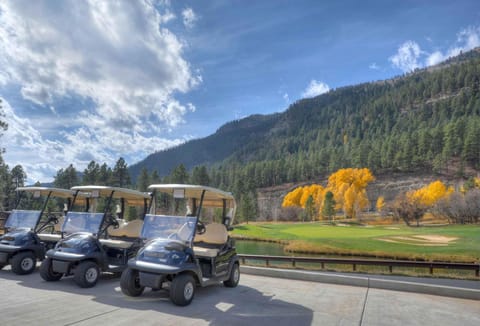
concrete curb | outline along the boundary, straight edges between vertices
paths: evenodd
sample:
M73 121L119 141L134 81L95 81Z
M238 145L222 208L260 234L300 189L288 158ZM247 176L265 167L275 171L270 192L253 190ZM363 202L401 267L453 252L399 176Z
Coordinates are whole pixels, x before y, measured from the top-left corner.
M401 281L392 280L368 277L329 274L328 273L293 270L246 266L241 266L241 272L247 274L271 277L300 280L306 281L365 287L380 289L409 292L451 297L474 300L480 300L480 290L474 289L454 287L440 285Z

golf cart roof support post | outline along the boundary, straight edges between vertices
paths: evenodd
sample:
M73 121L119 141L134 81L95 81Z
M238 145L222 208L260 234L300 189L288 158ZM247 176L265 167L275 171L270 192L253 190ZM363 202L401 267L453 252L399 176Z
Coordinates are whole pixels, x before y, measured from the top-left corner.
M112 202L113 196L115 192L113 189L109 197L108 198L104 211L101 223L98 231L97 238L100 238L103 233L105 233L106 236L106 232L109 225L106 225L104 229L102 231L102 225L104 225L108 211Z
M39 217L36 224L34 228L34 230L36 230L40 222L42 216L46 208L50 198L53 191L49 191L47 196L44 202L42 209L41 209ZM48 223L48 219L46 222L42 228Z
M145 215L147 214L149 210L148 199L146 198L144 198L144 212L143 212L141 220L144 220L145 219Z
M222 202L223 206L222 211L222 224L225 224L226 214L226 199L223 199Z
M206 190L202 190L201 196L200 198L200 202L196 216L196 220L195 225L199 223L198 222L200 219L200 215L203 203L203 201ZM195 226L193 236L191 241L193 242L193 240L195 237L196 232L196 228Z
M120 215L123 220L125 216L124 214L125 212L125 198L121 198L120 200L120 204L121 208L120 206L121 211Z
M147 212L150 213L151 213L152 205L156 211L156 190L155 188L151 194L150 199L150 203L149 203ZM155 212L154 213L155 215Z

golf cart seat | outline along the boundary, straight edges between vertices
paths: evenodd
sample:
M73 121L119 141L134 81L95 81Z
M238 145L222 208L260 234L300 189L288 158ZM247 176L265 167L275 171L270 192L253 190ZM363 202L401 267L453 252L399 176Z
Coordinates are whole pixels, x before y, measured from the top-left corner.
M62 239L61 238L61 233L60 235L62 225L63 225L64 220L64 216L62 216L58 218L58 222L54 225L54 232L56 233L41 233L36 235L40 238L40 240L48 242L57 242Z
M118 228L109 227L108 232L109 236L114 237L118 237L137 238L139 237L143 226L143 221L139 219L138 219L127 222L123 222L121 225L120 223Z
M228 233L225 225L218 223L213 223L205 225L206 231L202 234L198 234L195 236L193 249L196 256L207 257L216 257L221 249L223 248L228 239Z
M131 247L135 239L139 238L140 234L143 224L142 220L137 219L129 222L125 222L120 224L118 228L108 227L108 233L110 237L121 238L128 238L124 240L116 239L99 239L101 244L112 248L127 249Z
M37 234L37 236L41 239L39 240L50 242L56 242L62 239L60 234L47 233L43 233L41 234Z

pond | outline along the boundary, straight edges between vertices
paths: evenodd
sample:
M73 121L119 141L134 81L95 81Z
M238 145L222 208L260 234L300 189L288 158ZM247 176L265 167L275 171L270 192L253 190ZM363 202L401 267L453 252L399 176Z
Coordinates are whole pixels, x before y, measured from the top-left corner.
M264 255L279 256L294 256L291 254L284 252L284 245L277 243L256 241L246 240L236 240L236 245L237 253L240 254Z

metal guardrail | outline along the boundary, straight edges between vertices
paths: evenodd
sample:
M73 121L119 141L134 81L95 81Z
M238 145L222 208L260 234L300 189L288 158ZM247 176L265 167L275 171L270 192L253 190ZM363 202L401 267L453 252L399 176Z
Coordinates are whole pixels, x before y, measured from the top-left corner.
M282 262L291 262L292 267L296 267L296 263L305 263L320 264L322 269L324 269L326 264L333 264L352 265L353 271L356 271L357 265L372 266L385 266L389 267L389 272L393 273L393 267L429 268L430 274L433 274L433 270L436 269L471 270L475 272L476 277L479 277L480 271L480 264L476 263L460 263L438 262L407 261L403 260L385 260L363 259L337 258L325 258L303 257L277 256L255 255L239 254L238 256L244 265L246 260L252 260L265 261L265 265L269 267L271 261Z

